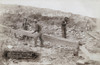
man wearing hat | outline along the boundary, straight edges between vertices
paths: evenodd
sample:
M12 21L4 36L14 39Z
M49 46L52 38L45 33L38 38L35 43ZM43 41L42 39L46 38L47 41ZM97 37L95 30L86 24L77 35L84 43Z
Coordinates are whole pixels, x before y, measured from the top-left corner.
M65 16L64 21L62 21L61 25L62 37L65 38L66 38L66 24L68 23L68 19L70 18L66 17Z
M42 29L41 25L39 25L37 21L39 20L35 19L34 18L35 27L35 31L33 33L37 32L38 33L40 34L34 39L35 43L35 48L37 46L37 42L38 38L39 38L41 45L41 47L45 46L43 44L42 33Z

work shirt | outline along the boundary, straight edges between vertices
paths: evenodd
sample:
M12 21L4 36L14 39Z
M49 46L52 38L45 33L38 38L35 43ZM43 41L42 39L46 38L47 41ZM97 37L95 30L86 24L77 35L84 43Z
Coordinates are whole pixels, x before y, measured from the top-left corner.
M66 26L66 22L64 20L61 25L64 26Z
M36 23L35 26L35 32L41 32L42 29L40 25Z
M66 30L66 22L64 20L61 25L62 30Z
M29 29L29 25L31 25L27 22L24 22L23 24L23 28L24 30L28 30Z

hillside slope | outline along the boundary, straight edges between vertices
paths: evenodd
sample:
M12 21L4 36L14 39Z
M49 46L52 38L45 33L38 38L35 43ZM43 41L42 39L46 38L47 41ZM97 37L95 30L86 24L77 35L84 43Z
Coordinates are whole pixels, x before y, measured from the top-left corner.
M0 29L0 40L2 45L0 46L4 52L4 50L18 50L25 51L30 50L40 52L42 54L41 58L38 63L42 63L44 62L51 63L51 65L77 65L74 63L80 58L76 57L73 57L73 50L70 49L73 48L72 46L71 48L67 45L66 47L66 41L64 41L62 40L68 40L72 42L73 40L78 41L86 46L89 52L91 52L100 53L97 51L93 49L98 48L100 48L99 42L100 38L99 35L100 33L98 33L95 31L96 25L96 18L86 17L88 16L83 16L75 14L63 12L49 9L41 8L32 7L28 6L14 5L3 5L1 6L0 7L0 12L3 12L1 13L0 14L0 24L8 28L6 29ZM7 30L12 29L13 29L17 31L19 30L19 31L23 29L22 27L23 21L24 23L24 18L27 18L30 25L28 32L30 31L34 31L34 23L32 22L34 18L41 20L39 22L41 25L43 29L43 34L49 35L48 36L48 38L45 38L49 41L44 40L45 42L45 47L43 48L39 47L35 48L34 45L34 40L32 39L26 41L19 39L22 37L20 33L18 34L17 35L18 38L15 37L13 33L10 33L12 32ZM67 31L67 37L66 39L62 39L61 34L61 22L64 20L62 19L66 16L70 18L68 19L70 19L66 28L67 28L66 33ZM59 44L57 44L57 40L60 41ZM52 45L52 43L54 43L58 45ZM64 44L60 43L63 41L64 42ZM12 62L17 60L15 60L9 62L14 63ZM8 48L8 46L11 46L11 48ZM20 63L22 62L18 61L20 65ZM33 64L34 65L35 62L32 62ZM76 46L78 45L76 45L76 43L74 47ZM3 30L4 32L1 31ZM49 39L50 36L50 41ZM48 42L51 41L53 42ZM39 43L38 44L39 46Z

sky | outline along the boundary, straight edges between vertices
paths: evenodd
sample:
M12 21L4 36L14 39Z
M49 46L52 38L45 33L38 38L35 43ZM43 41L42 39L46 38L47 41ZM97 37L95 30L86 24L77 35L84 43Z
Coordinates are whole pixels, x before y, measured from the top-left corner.
M56 10L60 10L66 12L70 12L76 14L78 14L91 17L100 18L100 0L0 0L0 4L15 4L19 5L32 6L42 8L47 8Z

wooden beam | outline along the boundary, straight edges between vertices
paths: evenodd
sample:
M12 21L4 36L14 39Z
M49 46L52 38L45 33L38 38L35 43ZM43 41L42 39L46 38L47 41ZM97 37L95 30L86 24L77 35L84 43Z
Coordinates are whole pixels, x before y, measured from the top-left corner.
M82 46L80 46L80 50L84 53L86 59L87 59L95 61L99 61L100 63L100 53L91 53L86 49L84 45ZM87 57L88 58L86 58L86 57Z

